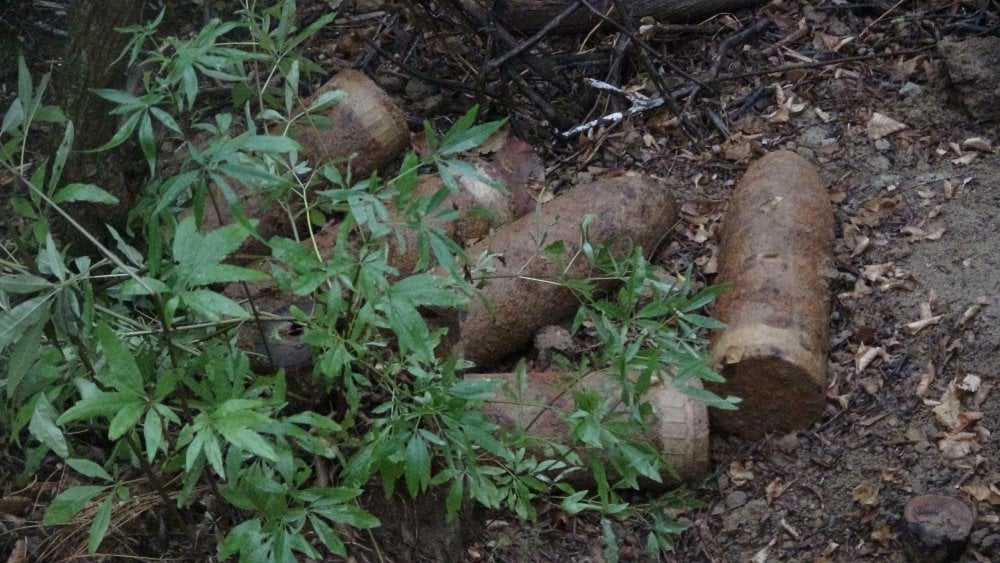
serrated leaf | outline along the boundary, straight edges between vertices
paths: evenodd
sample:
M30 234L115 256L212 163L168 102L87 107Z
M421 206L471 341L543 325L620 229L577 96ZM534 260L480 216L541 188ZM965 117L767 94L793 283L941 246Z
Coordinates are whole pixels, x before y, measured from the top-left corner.
M61 457L65 458L69 455L67 442L62 432L55 423L57 413L45 393L39 393L29 425L29 431L33 436Z
M56 496L51 502L43 518L42 525L57 525L67 523L93 498L108 488L106 486L90 485L72 487Z
M413 499L420 493L425 490L430 480L430 456L426 441L421 438L418 433L413 433L408 442L403 456L404 460L404 475L408 491Z
M346 557L346 548L342 541L335 531L322 520L316 516L310 515L309 520L315 532L322 542L333 555L341 557Z
M159 108L155 107L150 107L149 110L158 121L171 130L179 134L183 134L179 126L171 115Z
M44 325L36 322L22 337L18 339L9 356L6 368L6 397L11 400L17 393L21 382L34 366L33 372L41 371L36 366L40 360L44 360L44 356L40 355L41 345L41 337Z
M188 217L178 225L173 244L173 255L178 264L177 271L187 287L195 287L218 283L227 283L237 281L260 281L268 278L267 274L254 270L221 263L229 254L237 249L250 234L239 224L225 226L203 235L198 233L192 217Z
M210 290L192 290L181 293L181 297L185 304L200 316L215 323L225 317L240 318L245 319L250 318L250 314L236 302L221 294Z
M96 326L95 334L104 352L107 363L106 369L100 370L97 376L98 381L119 391L138 397L142 395L143 389L142 376L133 354L110 328L106 323L102 322Z
M73 183L62 188L55 193L52 198L56 203L83 201L107 204L119 204L119 199L98 186L93 184Z
M78 472L88 477L104 480L112 483L115 481L105 469L98 464L90 460L78 458L71 458L65 460L68 465Z
M450 521L456 516L461 508L464 497L464 482L463 478L458 478L453 481L448 491L446 498L446 519Z

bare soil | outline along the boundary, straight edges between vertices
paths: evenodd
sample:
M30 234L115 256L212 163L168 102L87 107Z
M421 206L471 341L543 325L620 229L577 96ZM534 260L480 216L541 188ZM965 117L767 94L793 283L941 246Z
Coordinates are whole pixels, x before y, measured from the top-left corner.
M942 493L962 498L977 510L964 561L1000 561L1000 443L993 434L1000 428L1000 324L1000 234L1000 124L981 100L973 118L948 74L937 43L1000 34L1000 7L994 2L845 3L782 1L690 26L661 27L642 36L659 54L648 68L634 45L606 25L586 35L550 37L489 74L485 63L510 49L448 2L338 1L343 16L310 45L311 55L329 72L350 66L368 73L402 104L414 129L423 119L444 126L479 101L487 118L510 116L512 132L533 144L549 166L547 184L555 192L621 170L642 171L664 179L676 196L683 216L658 260L670 272L683 272L692 263L700 283L714 282L717 233L732 188L753 158L780 148L793 150L813 161L827 185L837 222L836 267L830 274L833 295L827 411L822 421L796 433L749 442L715 432L711 437L712 471L685 494L702 505L677 514L690 527L679 539L671 561L903 561L903 505L916 494ZM506 514L476 514L457 524L415 523L417 513L432 509L402 505L396 533L378 537L387 560L542 561L603 561L600 527L592 516L571 517L544 507L537 522L523 524ZM692 86L690 76L710 79L696 96L678 98L681 121L667 108L647 111L566 139L557 132L629 106L627 99L591 88L584 78L595 78L648 97L659 96L657 80L669 91ZM618 523L621 560L644 560L645 529L640 521ZM1000 102L998 67L985 64L977 89ZM717 72L712 71L724 41L763 19L771 23L757 33L728 45ZM330 2L301 2L303 19L315 18ZM906 127L876 139L872 132L894 121ZM2 72L4 92L12 92L16 74ZM358 548L358 559L376 559L374 551ZM45 30L29 29L32 46Z

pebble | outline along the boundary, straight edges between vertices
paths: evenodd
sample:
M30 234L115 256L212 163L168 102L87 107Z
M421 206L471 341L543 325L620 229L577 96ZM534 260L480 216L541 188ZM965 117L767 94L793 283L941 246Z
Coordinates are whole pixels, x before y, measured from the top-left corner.
M911 97L918 94L922 91L922 87L919 85L912 82L906 82L898 91L899 94L905 97Z

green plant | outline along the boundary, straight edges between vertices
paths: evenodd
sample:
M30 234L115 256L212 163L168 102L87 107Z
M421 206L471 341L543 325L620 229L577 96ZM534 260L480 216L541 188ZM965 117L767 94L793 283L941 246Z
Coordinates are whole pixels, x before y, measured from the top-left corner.
M14 210L33 226L35 249L8 250L0 275L0 357L5 395L0 415L12 446L24 451L23 482L35 473L51 452L90 484L71 485L51 501L44 524L68 523L92 506L87 549L95 554L109 532L116 505L139 491L154 491L179 525L196 500L210 494L222 524L216 555L250 561L294 561L297 556L346 555L342 534L347 527L366 529L380 524L358 501L374 480L390 495L401 484L411 497L444 486L448 514L454 518L466 498L531 519L539 502L557 502L570 514L590 509L602 513L609 557L616 544L610 519L636 514L650 521L650 551L668 550L679 525L660 508L630 506L619 493L644 478L658 480L665 469L659 455L643 437L651 407L642 398L655 378L669 380L697 398L726 409L734 403L683 383L691 378L717 379L703 358L699 329L715 327L714 321L695 312L717 295L719 287L693 293L690 282L668 284L657 278L639 248L624 254L585 245L584 256L562 257L557 240L539 252L542 260L588 260L595 266L593 280L547 280L576 289L583 303L573 327L601 343L575 367L580 370L611 369L623 390L618 398L575 389L575 411L565 414L573 429L573 443L542 445L547 455L534 457L539 445L524 436L504 432L480 408L496 390L488 381L462 380L465 361L436 351L446 330L428 325L419 307L462 308L473 291L467 276L486 276L437 225L456 216L441 203L473 169L459 157L494 134L503 122L477 124L475 107L441 137L427 124L428 155L407 154L394 178L354 178L331 164L309 163L287 134L293 123L308 120L343 97L334 92L301 109L299 75L316 67L295 50L334 17L328 15L301 31L294 29L295 1L257 10L248 1L236 22L211 22L190 39L169 38L147 50L161 20L126 30L135 38L124 54L142 69L142 92L96 91L116 105L121 127L102 151L134 138L144 152L151 177L129 222L140 238L112 231L115 248L101 247L101 258L69 257L48 232L46 213L69 201L115 202L99 185L59 184L59 172L73 144L73 127L57 109L42 104L47 75L35 88L25 64L20 64L17 100L6 113L0 131L0 165L23 180L27 196L14 200ZM254 320L254 310L220 291L223 285L266 280L312 306L292 308L286 320L301 324L304 339L313 349L315 379L343 407L330 417L294 405L283 372L268 376L253 374L246 352L235 346L234 327ZM270 269L235 266L228 257L256 232L233 187L234 181L285 206L289 220L310 219L298 239L261 240L271 250ZM32 123L64 124L63 141L51 161L30 162L28 144ZM415 273L401 277L388 261L401 229L413 231L420 256ZM215 185L236 217L233 224L202 233L200 213ZM207 79L232 85L231 107L212 112L201 89ZM323 254L311 234L331 218L337 218L337 245ZM597 490L576 491L558 476L574 470L593 472ZM434 170L444 182L438 193L415 197L418 173ZM158 151L165 137L184 149L182 158L167 172ZM319 484L315 459L334 468L332 484ZM622 289L605 296L594 289L611 278ZM576 449L602 449L585 468ZM228 40L239 31L251 40ZM451 275L431 274L438 265Z

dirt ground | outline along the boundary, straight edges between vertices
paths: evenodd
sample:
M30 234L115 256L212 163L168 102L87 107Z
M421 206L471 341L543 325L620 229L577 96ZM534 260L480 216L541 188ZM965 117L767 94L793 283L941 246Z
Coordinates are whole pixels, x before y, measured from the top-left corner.
M751 442L715 432L711 440L712 472L689 488L703 506L677 515L691 527L679 539L673 561L903 561L903 506L917 494L940 493L959 497L975 508L976 517L963 561L1000 561L1000 443L992 434L1000 429L1000 377L996 362L1000 350L1000 260L997 249L1000 226L1000 6L995 2L842 3L782 1L689 26L660 26L640 21L643 40L662 54L647 67L637 49L606 25L585 35L547 37L527 51L531 64L517 58L487 75L484 62L510 50L447 2L368 1L336 2L344 15L309 49L329 72L349 66L364 70L400 102L414 126L425 119L443 126L479 100L488 119L510 115L512 132L532 144L548 165L546 185L558 193L589 179L622 170L647 172L663 179L678 200L683 216L658 260L668 271L681 272L693 263L701 283L713 283L719 231L731 190L752 160L775 149L791 149L813 162L827 185L836 220L836 265L830 276L832 302L827 409L822 421L798 432ZM547 510L536 523L522 524L502 514L487 515L458 558L468 561L603 561L597 521ZM597 91L584 78L602 79L635 94L658 97L655 74L668 91L691 87L691 80L667 67L667 62L690 75L711 80L694 96L677 98L683 121L661 106L565 139L557 132L630 106L626 98ZM621 560L641 560L645 533L638 522L623 522L618 526ZM992 36L992 47L940 47L941 43ZM760 31L729 43L717 68L721 44L759 21ZM400 561L428 554L416 545L428 540L403 534L411 549ZM329 8L329 2L303 3L303 18ZM981 74L963 91L961 71Z

